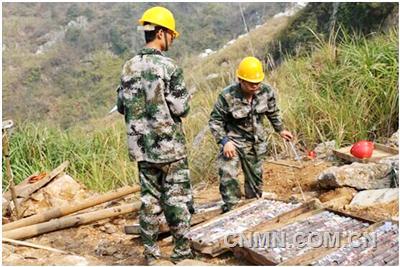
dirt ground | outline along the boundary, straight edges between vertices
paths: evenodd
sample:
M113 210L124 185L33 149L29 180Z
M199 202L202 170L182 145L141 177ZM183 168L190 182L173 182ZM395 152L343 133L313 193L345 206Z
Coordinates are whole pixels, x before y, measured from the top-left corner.
M3 243L2 258L3 265L146 265L142 254L143 250L141 240L139 236L123 234L123 226L132 224L137 221L137 213L124 216L120 216L111 220L105 220L84 226L76 227L45 234L24 241L51 247L69 252L71 254L63 254L37 249ZM336 203L335 208L361 216L378 219L398 217L398 201L384 205L379 205L362 209L349 208L348 205L357 190L350 188L341 188L329 191L325 191L318 189L316 181L319 173L323 170L332 165L332 163L321 161L305 161L301 169L266 162L264 166L264 191L283 199L304 199L318 198L322 202L328 203L333 200L342 199ZM194 186L195 203L205 203L220 199L218 184L209 185L199 184ZM213 265L252 265L251 263L234 257L232 253L228 252L214 258L198 254L197 259ZM159 244L163 254L166 256L170 255L172 248L172 243L167 241L168 234L164 234L160 236ZM119 204L124 204L134 199L119 200ZM243 176L239 176L240 180L243 188Z

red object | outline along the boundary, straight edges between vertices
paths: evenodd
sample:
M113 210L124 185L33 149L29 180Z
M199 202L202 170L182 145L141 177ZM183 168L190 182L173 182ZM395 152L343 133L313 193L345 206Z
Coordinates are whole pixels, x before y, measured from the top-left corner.
M357 142L351 147L350 153L354 156L361 159L370 158L372 155L374 148L374 146L373 142L364 140Z
M307 154L309 158L314 159L315 159L317 155L315 151L311 150L313 151L308 151L308 154Z

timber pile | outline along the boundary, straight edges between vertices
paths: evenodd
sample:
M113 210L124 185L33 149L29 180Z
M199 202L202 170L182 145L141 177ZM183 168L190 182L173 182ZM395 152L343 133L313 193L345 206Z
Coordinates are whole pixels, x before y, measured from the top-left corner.
M2 231L3 237L14 240L23 239L46 233L57 230L63 229L93 222L103 219L109 218L139 210L140 206L140 202L112 207L113 208L103 209L96 211L83 213L78 215L69 215L74 213L130 194L140 191L140 186L127 186L117 190L109 192L103 195L90 198L83 201L53 208L41 213L36 214L32 216L20 219L3 225ZM17 189L17 204L19 205L28 199L35 192L47 184L62 173L69 163L65 162L58 167L43 178L33 183L29 183L27 178ZM6 193L5 198L11 195Z

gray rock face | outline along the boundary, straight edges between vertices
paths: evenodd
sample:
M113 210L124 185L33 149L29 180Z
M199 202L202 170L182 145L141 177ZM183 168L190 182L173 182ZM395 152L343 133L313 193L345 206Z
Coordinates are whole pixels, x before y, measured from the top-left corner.
M388 203L397 199L398 199L398 195L399 193L398 188L386 188L388 189L368 190L362 191L356 194L356 195L353 199L350 204L350 206L369 206L377 204L383 204Z
M371 163L367 164L357 163L352 164L339 167L330 167L321 173L318 178L318 183L321 188L325 188L327 189L348 186L361 190L366 189L378 189L389 188L392 183L392 173L393 169L392 165L384 163Z
M390 165L392 169L391 171L392 179L391 187L399 187L399 156L393 156L395 157L390 157L382 159L377 163L382 163Z
M332 160L335 158L333 152L336 146L336 142L337 141L334 140L330 141L318 144L314 150L315 151L317 155L317 159L321 159Z

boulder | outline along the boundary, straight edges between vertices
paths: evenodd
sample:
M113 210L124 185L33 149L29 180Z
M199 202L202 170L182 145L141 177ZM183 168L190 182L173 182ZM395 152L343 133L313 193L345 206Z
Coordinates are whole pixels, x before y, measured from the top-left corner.
M392 146L390 147L398 148L399 146L399 131L397 130L396 132L392 134L392 135L388 140L387 145Z
M393 201L398 200L398 196L399 192L398 188L384 188L386 189L371 190L367 190L357 193L351 202L349 206L351 207L356 206L372 206L378 204L386 204Z
M388 164L391 168L392 182L390 187L399 187L399 156L397 155L398 156L389 157L382 159L377 163L379 163Z
M24 216L27 216L42 212L50 208L63 206L64 205L71 204L71 202L80 201L87 199L88 195L83 186L76 181L70 176L66 174L57 177L44 187L40 189L36 192L32 194L30 198L22 204L22 210L25 210Z
M352 187L360 190L367 189L378 189L389 188L392 183L392 172L393 168L391 165L384 163L373 163L363 164L358 162L347 165L338 167L334 166L325 170L318 176L317 181L320 188L328 189L346 186Z
M331 141L330 141L318 144L314 150L316 153L316 158L319 159L334 160L335 158L333 152L336 146L336 142L337 141L333 140Z

